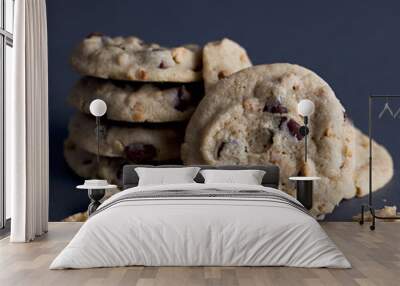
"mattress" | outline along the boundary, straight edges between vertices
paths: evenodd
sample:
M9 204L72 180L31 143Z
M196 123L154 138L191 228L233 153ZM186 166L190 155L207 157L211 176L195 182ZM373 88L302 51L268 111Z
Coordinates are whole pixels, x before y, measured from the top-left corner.
M194 183L188 184L141 186L131 188L117 194L106 200L81 228L72 240L50 265L50 269L109 267L140 265L149 266L276 266L311 267L350 268L350 264L343 254L331 240L317 222L297 200L277 189L255 185L223 184L203 184Z

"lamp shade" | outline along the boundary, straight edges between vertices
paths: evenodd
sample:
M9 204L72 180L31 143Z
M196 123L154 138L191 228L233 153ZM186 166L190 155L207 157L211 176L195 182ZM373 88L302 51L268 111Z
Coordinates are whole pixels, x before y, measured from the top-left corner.
M97 117L101 117L102 116L106 113L107 109L107 105L106 104L103 100L97 99L96 99L91 102L89 107L90 111L91 114Z
M314 109L315 109L314 103L311 100L305 99L299 102L297 107L298 111L299 114L303 116L309 116L314 113Z

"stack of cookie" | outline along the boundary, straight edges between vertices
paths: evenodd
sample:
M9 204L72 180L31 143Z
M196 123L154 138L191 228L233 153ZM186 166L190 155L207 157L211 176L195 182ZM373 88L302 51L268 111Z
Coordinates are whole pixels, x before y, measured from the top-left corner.
M80 112L71 119L69 126L69 137L65 143L65 158L70 167L79 175L85 178L99 177L120 185L122 166L127 163L152 164L180 163L180 149L184 134L186 124L204 93L202 78L202 48L192 45L168 49L155 44L147 44L135 37L117 37L113 38L98 34L91 34L81 42L72 55L71 62L74 69L83 76L73 88L68 101ZM100 165L98 169L95 157L97 149L95 130L96 126L94 117L90 115L89 106L93 99L101 99L107 103L107 113L102 119L104 130L100 146Z
M208 43L202 49L195 45L190 45L168 49L155 44L147 44L135 37L120 37L112 38L96 33L85 38L73 53L71 61L73 68L83 76L73 88L68 101L80 112L71 119L69 126L70 136L65 142L64 152L67 163L82 178L102 178L119 185L121 184L122 167L128 163L147 164L163 164L170 163L181 164L180 148L183 141L186 125L204 94L209 92L218 81L236 72L252 65L245 49L235 42L228 39ZM101 141L100 152L100 164L98 169L95 155L97 148L95 133L95 122L89 111L89 105L93 99L102 99L107 105L106 121L102 120L102 125L106 125L104 136ZM85 221L88 215L84 212L68 217L65 221Z

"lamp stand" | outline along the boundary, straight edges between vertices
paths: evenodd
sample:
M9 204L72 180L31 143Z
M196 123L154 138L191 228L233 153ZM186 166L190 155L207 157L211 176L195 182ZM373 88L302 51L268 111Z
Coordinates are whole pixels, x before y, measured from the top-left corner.
M307 157L308 153L307 146L307 136L309 133L309 129L307 125L308 125L308 116L304 116L304 126L301 126L299 131L302 136L304 136L305 140L305 148L304 157L306 163L307 161Z
M99 157L100 141L100 117L98 116L96 116L96 134L97 150L96 156L97 162L97 172L99 169Z

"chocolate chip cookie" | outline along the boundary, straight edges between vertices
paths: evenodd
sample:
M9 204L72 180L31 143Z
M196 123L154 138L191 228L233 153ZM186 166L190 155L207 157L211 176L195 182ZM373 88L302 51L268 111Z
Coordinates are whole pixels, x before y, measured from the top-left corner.
M110 157L121 157L133 162L139 163L153 161L180 160L180 146L183 140L183 135L184 129L180 126L157 126L126 124L120 124L103 120L102 123L102 138L100 141L100 155ZM93 117L82 114L76 114L71 120L69 126L69 138L78 146L82 149L92 153L96 155L97 150L96 135L96 125Z
M182 158L185 164L206 164L215 165L234 164L253 165L270 163L278 165L281 171L281 189L290 194L295 195L295 185L288 181L288 177L300 175L322 177L315 185L313 213L319 215L332 212L335 206L348 194L356 194L356 186L353 178L355 166L354 133L352 128L346 125L344 109L328 84L313 72L300 66L288 64L272 64L248 68L218 82L202 100L191 119L186 130L185 141L182 147ZM315 113L309 118L308 161L304 163L304 138L300 131L304 119L297 113L297 103L303 99L311 99L315 105Z
M69 102L76 108L82 112L90 114L89 107L92 100L97 99L101 99L107 103L107 110L106 117L113 120L131 122L160 122L183 121L188 120L194 111L204 92L202 85L198 83L186 84L169 84L165 83L159 84L142 83L138 82L116 81L107 80L90 77L84 77L75 85L69 97Z
M229 39L225 38L223 40L207 43L203 49L203 77L206 90L210 88L221 79L225 78L234 73L248 67L252 66L252 64L245 49L235 42Z
M81 74L91 76L108 79L139 81L168 82L191 82L201 80L201 72L202 59L201 47L194 45L189 45L172 48L166 48L162 47L157 44L150 44L144 43L141 39L134 37L110 37L97 33L93 33L83 40L74 51L71 58L71 63L74 69Z

